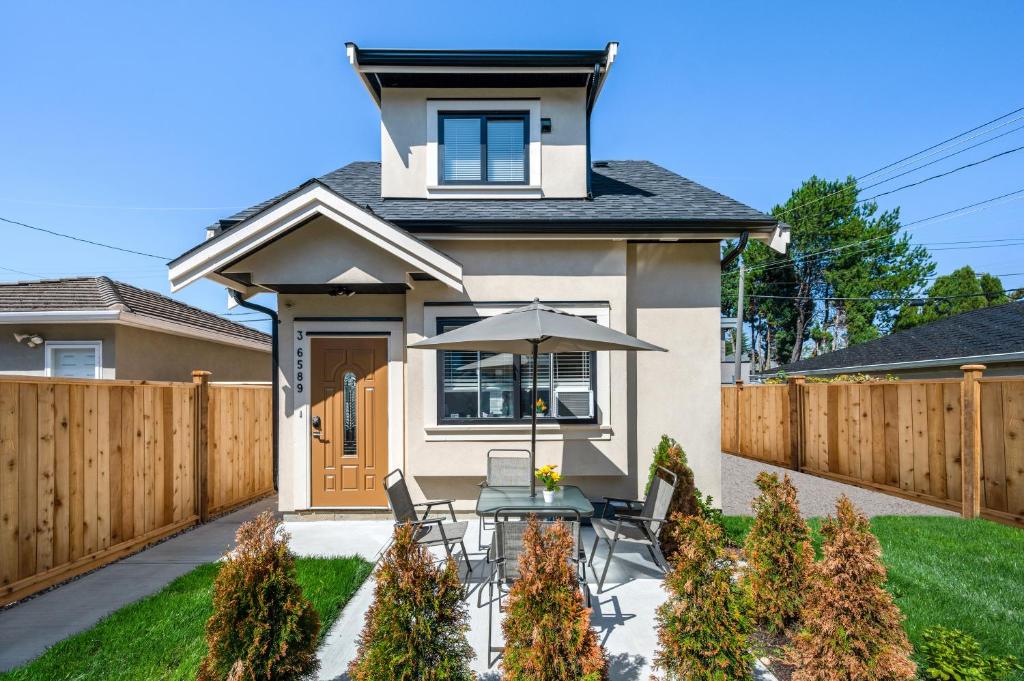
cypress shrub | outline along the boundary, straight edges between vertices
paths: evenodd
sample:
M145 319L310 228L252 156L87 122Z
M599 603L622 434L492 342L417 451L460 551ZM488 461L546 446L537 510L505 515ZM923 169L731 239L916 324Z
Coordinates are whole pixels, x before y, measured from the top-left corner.
M469 627L465 588L460 581L456 563L451 557L442 563L435 563L428 549L415 542L413 526L407 524L396 528L392 545L383 557L377 569L374 600L366 615L364 626L358 640L358 651L347 672L354 681L404 680L413 681L441 679L450 680L474 679L468 663L475 656L466 638Z
M886 571L882 563L880 545L870 530L868 519L844 495L837 503L836 516L828 518L822 525L824 559L815 564L802 614L803 628L795 637L790 652L790 660L796 667L792 677L793 681L909 681L915 678L916 666L911 659L911 646L902 627L902 615L889 592L885 590Z
M760 624L777 635L798 619L806 590L808 577L814 561L814 553L810 538L810 531L799 510L796 490L787 474L780 483L778 475L761 472L754 481L762 493L752 503L755 519L745 543L745 557L749 565L743 581L750 596L752 616Z
M213 592L213 613L205 626L208 653L201 665L197 678L202 681L274 679L280 681L304 678L319 668L316 652L320 623L318 614L304 596L296 578L294 558L287 545L288 534L278 532L279 522L271 512L265 512L238 528L236 536L237 548L229 555L218 573Z
M663 583L669 598L657 609L658 645L654 660L654 668L664 671L667 681L687 681L694 679L723 681L750 678L753 660L748 648L749 622L744 613L742 593L732 580L732 563L725 558L722 529L716 524L700 516L678 516L673 517L672 530L678 546L675 564Z
M590 609L586 607L577 580L575 565L571 561L574 540L567 525L560 522L542 531L533 516L524 537L524 550L519 562L520 578L514 582L507 597L506 615L502 627L506 643L502 665L503 678L507 681L560 681L568 679L587 681L599 681L606 678L606 655L590 625Z
M659 467L666 468L677 476L676 487L668 511L668 518L678 514L689 516L704 514L704 505L695 484L693 471L688 464L686 454L678 442L666 435L663 435L655 449L649 472L647 487L648 492ZM659 539L664 554L670 562L677 550L673 533L669 529L669 523L664 523L659 531ZM707 506L710 507L710 496L707 500Z

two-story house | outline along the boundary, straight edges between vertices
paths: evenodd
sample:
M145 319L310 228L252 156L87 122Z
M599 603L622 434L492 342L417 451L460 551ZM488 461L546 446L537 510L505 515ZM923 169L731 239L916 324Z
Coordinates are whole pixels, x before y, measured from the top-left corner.
M592 497L642 494L653 447L665 432L684 445L702 490L720 497L719 364L720 243L744 234L783 250L789 235L784 225L760 212L647 161L603 161L591 159L591 121L618 51L616 42L601 51L449 51L364 49L348 44L351 65L380 111L381 160L352 163L230 217L208 230L208 239L169 264L173 290L207 277L247 297L266 290L276 293L280 318L280 507L283 511L387 507L380 480L390 469L403 468L415 495L456 499L462 508L473 507L489 448L529 446L529 358L471 352L439 352L406 348L419 340L536 299L667 348L668 353L569 353L542 357L537 370L543 409L536 460L560 465L565 476Z

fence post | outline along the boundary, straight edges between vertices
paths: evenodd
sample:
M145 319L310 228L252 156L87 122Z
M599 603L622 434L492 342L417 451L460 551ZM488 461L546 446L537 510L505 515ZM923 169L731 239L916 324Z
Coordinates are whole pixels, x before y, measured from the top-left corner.
M805 377L797 375L788 377L789 423L790 442L789 440L790 468L795 471L801 471L803 456L803 411L802 388L805 382Z
M735 406L736 425L735 431L736 454L742 454L742 443L741 439L743 430L742 421L742 393L744 382L741 380L735 380L736 394L736 408Z
M962 418L961 437L962 499L962 518L976 518L980 516L981 504L981 386L979 380L986 365L972 364L961 366L963 377L961 385Z
M205 523L209 518L208 475L208 459L209 437L208 419L209 395L209 378L212 372L201 370L194 370L191 375L196 388L196 424L194 430L196 434L195 458L196 482L196 497L200 522Z

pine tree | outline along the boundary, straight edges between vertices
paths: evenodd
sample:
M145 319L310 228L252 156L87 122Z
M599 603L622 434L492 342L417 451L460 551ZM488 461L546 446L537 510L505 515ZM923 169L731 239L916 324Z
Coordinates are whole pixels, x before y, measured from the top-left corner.
M365 617L364 627L359 637L357 655L347 671L354 681L402 680L407 681L458 680L475 678L467 663L475 656L466 638L469 627L465 588L460 581L457 565L451 558L436 565L428 549L415 541L413 527L407 524L396 528L393 543L382 559L376 573L376 587L373 602Z
M561 681L565 680L598 681L606 678L606 655L590 625L590 609L586 607L577 580L575 564L571 561L574 542L568 526L560 522L542 531L534 516L524 536L524 549L519 561L520 578L513 583L507 598L506 616L502 626L506 643L502 665L503 678L507 681Z
M886 571L882 563L880 545L870 530L868 519L844 496L837 502L836 515L822 525L824 559L816 564L802 614L803 628L795 638L790 651L790 660L796 667L792 681L913 681L917 667L911 659L911 646L902 627L902 615L889 592L885 590Z
M806 590L808 577L813 566L814 554L810 539L810 531L799 510L797 492L787 474L780 483L778 475L761 472L754 482L762 492L753 502L755 520L746 540L744 551L748 566L743 582L750 595L753 619L773 633L779 633L798 619Z
M236 549L229 555L218 573L214 588L213 601L214 611L206 626L208 654L202 663L197 678L202 681L271 679L281 681L304 678L319 668L316 652L320 624L318 616L296 580L294 557L288 548L288 534L278 532L279 522L270 512L264 512L253 520L242 525L236 533Z
M753 660L748 648L749 623L742 610L742 595L732 581L731 563L723 556L723 532L718 525L700 516L676 516L673 523L679 547L675 564L665 580L664 587L668 593L668 600L658 608L657 615L659 645L655 655L654 667L665 672L667 681L688 681L692 679L723 681L750 678Z

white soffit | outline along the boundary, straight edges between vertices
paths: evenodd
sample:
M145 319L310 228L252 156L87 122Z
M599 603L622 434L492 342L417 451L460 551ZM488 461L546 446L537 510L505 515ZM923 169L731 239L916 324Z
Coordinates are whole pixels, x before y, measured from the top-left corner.
M407 232L359 207L318 183L312 183L202 245L194 251L169 266L169 278L172 291L177 291L204 277L222 281L217 271L319 214L323 215L415 268L432 276L458 291L462 291L462 265Z

